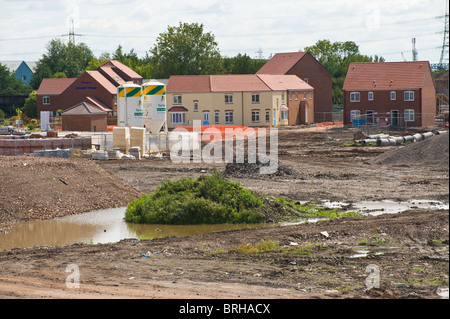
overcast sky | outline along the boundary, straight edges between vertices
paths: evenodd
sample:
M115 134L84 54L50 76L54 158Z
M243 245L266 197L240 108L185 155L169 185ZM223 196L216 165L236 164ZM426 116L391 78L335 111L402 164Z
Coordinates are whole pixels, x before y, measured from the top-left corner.
M170 26L174 26L181 22L202 23L206 32L212 32L215 36L222 55L231 57L240 52L256 58L260 48L265 58L278 52L300 51L322 39L333 41L354 41L360 48L361 53L367 55L381 55L388 61L403 61L402 52L406 60L412 60L411 41L415 36L419 60L427 60L432 63L439 62L443 40L445 6L446 0L374 0L370 1L352 0L340 1L304 0L158 0L137 1L133 0L62 0L0 0L0 60L24 60L37 61L46 51L46 46L51 39L68 33L70 17L74 19L75 33L82 35L76 37L76 41L86 43L98 57L102 52L113 52L121 44L126 53L133 49L142 57L155 43L156 37ZM67 34L63 39L68 40Z

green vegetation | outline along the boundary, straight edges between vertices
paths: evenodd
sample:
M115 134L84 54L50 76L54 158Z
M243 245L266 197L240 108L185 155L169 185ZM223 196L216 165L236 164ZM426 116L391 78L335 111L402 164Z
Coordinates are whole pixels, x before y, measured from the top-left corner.
M254 193L244 188L238 183L226 179L214 168L212 174L195 179L189 177L173 181L163 181L161 186L152 194L144 195L129 205L125 215L125 221L133 223L150 224L171 224L175 225L192 224L252 223L292 221L303 220L307 218L333 218L359 216L357 212L347 212L343 209L335 208L329 208L317 203L309 203L301 204L292 202L282 198L274 198Z

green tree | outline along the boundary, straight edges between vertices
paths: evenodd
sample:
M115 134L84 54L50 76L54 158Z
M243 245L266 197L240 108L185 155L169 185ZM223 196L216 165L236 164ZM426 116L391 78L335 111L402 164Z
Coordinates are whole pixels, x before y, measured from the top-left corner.
M243 55L239 53L234 57L230 58L224 57L223 60L223 72L227 74L254 74L268 61L264 60L256 60L251 58L246 54Z
M375 55L375 57L363 55L359 52L359 48L357 44L351 41L341 42L336 42L332 43L328 40L319 40L315 45L304 48L304 51L308 52L313 56L331 73L333 78L332 83L332 98L333 104L342 105L343 101L343 94L342 89L350 63L355 62L383 62L385 61L383 57Z
M166 32L160 34L156 40L156 43L150 51L150 60L153 78L167 78L173 75L193 75L216 74L222 72L222 59L214 35L210 32L204 33L203 24L193 23L191 24L179 22L179 26L169 26Z
M24 95L24 94L28 95L31 90L31 87L27 86L12 73L9 70L6 66L0 64L0 93L10 95Z
M22 109L23 113L30 118L36 118L37 116L37 100L36 91L32 91L28 97L25 101L24 105Z
M89 63L94 56L89 47L85 43L74 44L70 42L66 44L62 39L53 39L47 46L47 51L37 63L36 70L31 81L32 88L37 89L40 85L43 78L51 78L55 76L61 76L63 72L67 78L78 78L86 69Z

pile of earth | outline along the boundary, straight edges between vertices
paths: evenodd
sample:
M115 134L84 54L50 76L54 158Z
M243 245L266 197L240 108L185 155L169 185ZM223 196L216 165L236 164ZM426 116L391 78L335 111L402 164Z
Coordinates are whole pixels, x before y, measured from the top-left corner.
M449 166L449 133L446 133L437 135L425 140L411 144L392 150L386 152L370 161L371 164L394 165L430 165L439 166L444 168Z
M52 158L27 156L0 156L0 176L2 180L0 184L0 224L22 221L41 219L47 219L80 213L94 210L125 206L140 196L140 192L123 181L105 170L92 160L78 159Z
M248 160L248 157L245 157L243 163L237 162L235 158L232 163L227 163L223 174L225 177L248 178L256 178L269 179L274 177L303 178L299 171L292 167L280 161L279 159L275 161L274 160L264 163L260 161L259 157L256 157L256 160ZM265 174L263 168L267 168L269 172Z

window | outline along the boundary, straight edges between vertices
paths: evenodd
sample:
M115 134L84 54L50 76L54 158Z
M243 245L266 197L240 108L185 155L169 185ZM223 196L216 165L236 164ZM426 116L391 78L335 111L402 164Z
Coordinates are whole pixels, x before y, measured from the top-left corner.
M289 99L292 100L292 93L289 93Z
M405 123L406 122L413 122L415 119L415 111L412 109L406 109L404 112Z
M182 96L180 95L174 95L173 98L173 104L182 104Z
M351 110L350 115L350 119L351 121L355 120L359 120L360 118L360 111L358 110Z
M234 121L234 116L233 111L226 111L225 114L225 123L233 123Z
M304 78L304 82L309 83L309 79L308 78Z
M395 91L391 91L390 94L390 100L396 100L396 92Z
M308 99L307 98L307 92L304 92L304 100Z
M373 101L374 100L374 96L373 92L368 92L368 99L369 101Z
M360 93L358 92L354 92L350 93L350 102L360 102Z
M283 121L288 120L288 110L281 110L281 120Z
M172 113L172 123L175 124L181 124L185 122L185 113Z
M203 121L204 123L207 122L209 123L210 119L210 115L208 111L204 112L203 113Z
M282 92L281 97L282 102L286 101L285 100L285 94L283 93Z
M366 113L366 120L367 124L374 124L374 111L370 110L367 110Z
M309 94L309 98L311 101L312 97L312 92L310 90Z
M215 111L215 124L218 124L220 121L220 113L219 111Z
M48 96L44 96L43 99L43 104L45 105L49 105L50 103L50 97Z
M194 101L193 104L194 102L194 111L197 112L198 110L198 103L199 105L198 101Z
M296 91L295 96L295 100L298 100L298 93Z
M260 103L260 97L259 93L256 93L252 94L252 103Z
M252 121L253 123L258 122L260 122L260 111L258 110L253 110L252 113Z
M414 91L407 91L405 92L404 93L404 101L414 101Z
M265 119L267 123L270 122L270 110L266 110L265 113Z
M225 103L228 104L232 104L233 102L233 94L225 94Z

